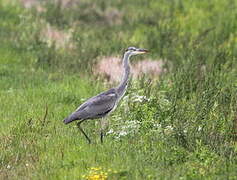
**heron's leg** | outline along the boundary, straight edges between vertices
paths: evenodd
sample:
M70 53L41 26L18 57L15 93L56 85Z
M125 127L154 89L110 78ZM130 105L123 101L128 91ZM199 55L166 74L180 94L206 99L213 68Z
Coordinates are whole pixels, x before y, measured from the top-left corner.
M104 132L105 130L108 126L108 121L106 117L105 117L101 119L100 122L101 126L100 131L100 138L102 144L103 142Z
M91 141L87 135L81 127L80 124L85 121L83 120L79 122L78 121L77 126L79 129L81 131L88 141L89 145L91 142Z

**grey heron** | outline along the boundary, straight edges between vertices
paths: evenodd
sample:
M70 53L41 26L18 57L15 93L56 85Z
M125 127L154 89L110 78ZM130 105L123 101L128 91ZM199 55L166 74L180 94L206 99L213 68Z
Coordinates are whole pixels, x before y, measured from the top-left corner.
M106 116L110 114L113 110L114 111L118 103L121 99L125 93L127 88L130 74L130 64L129 60L131 56L139 54L143 54L148 52L148 50L139 48L131 47L129 47L125 52L123 56L123 68L124 70L122 79L120 83L117 87L113 88L101 93L96 96L90 98L78 107L75 112L74 112L62 121L66 124L70 123L76 120L80 121L76 124L79 129L83 134L85 136L89 143L91 143L90 139L81 127L80 124L86 120L102 118L101 123L100 136L101 144L103 141L104 131L103 122L106 122Z

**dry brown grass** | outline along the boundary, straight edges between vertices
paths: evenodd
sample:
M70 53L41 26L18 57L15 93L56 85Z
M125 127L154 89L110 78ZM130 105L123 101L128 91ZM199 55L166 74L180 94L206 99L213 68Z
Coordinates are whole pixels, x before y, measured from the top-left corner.
M100 60L94 67L94 74L105 78L111 83L120 81L123 71L122 65L121 58L117 57L109 56L111 57L105 57ZM156 60L146 59L141 61L137 62L132 65L132 75L134 78L138 78L144 74L146 74L146 76L149 76L155 78L159 77L162 73L166 72L166 70L163 65L167 64L162 60Z
M22 4L24 8L28 9L35 8L37 12L41 13L39 12L44 12L46 10L42 5L42 3L38 0L20 0L21 5Z
M36 0L20 0L21 4L26 8L37 8L35 9L40 11L38 12L40 12L45 9L43 7L44 3L47 3L47 1ZM79 2L80 1L74 0L52 0L48 1L49 2L57 4L61 4L59 5L63 8L68 8L73 6Z

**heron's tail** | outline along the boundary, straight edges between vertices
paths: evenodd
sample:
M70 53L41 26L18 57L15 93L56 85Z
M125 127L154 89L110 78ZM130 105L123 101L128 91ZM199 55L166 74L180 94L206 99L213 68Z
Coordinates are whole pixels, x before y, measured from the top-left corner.
M77 113L73 113L62 121L66 124L68 124L75 120L79 120Z

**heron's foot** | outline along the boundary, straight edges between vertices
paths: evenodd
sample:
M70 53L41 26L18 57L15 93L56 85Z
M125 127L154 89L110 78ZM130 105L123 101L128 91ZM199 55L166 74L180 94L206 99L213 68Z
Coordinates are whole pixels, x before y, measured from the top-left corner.
M106 129L108 129L108 127L109 123L107 118L102 118L100 121L101 126L100 131L100 138L101 144L103 144L103 140L104 138Z
M103 144L103 139L104 135L103 131L101 131L100 136L101 144Z

